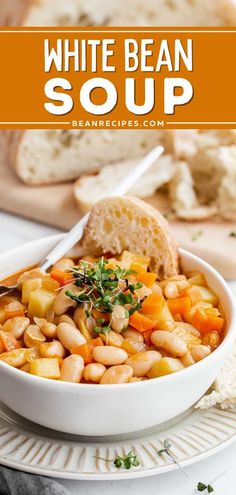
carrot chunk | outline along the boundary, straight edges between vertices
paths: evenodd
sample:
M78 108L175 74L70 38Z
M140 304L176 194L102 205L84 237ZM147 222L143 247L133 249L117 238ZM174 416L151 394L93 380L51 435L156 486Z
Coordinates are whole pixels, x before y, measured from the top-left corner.
M137 330L142 333L149 330L154 329L156 325L156 323L150 319L136 311L130 316L129 323L131 326Z
M83 344L81 345L77 345L73 346L70 350L72 355L73 354L77 354L81 356L83 358L85 365L92 363L93 360L91 350L89 345L87 344Z
M223 327L224 323L224 318L215 315L210 312L207 311L209 310L198 309L194 314L192 319L191 324L196 328L202 333L206 333L212 331L216 331L220 333Z
M156 315L161 311L162 311L166 303L165 299L162 295L154 294L150 294L144 301L142 305L142 313L146 314L147 315Z
M56 281L61 285L59 286L63 286L69 283L74 281L74 279L73 274L66 272L64 272L61 270L54 268L50 273L51 278Z
M92 349L95 347L104 345L103 340L102 341L101 337L97 337L97 338L91 340L90 345Z
M141 264L137 263L133 263L130 267L131 270L137 273L135 274L134 275L142 273L148 273L144 270L144 266Z
M107 324L110 320L109 314L107 313L103 313L99 311L95 308L93 308L92 311L92 316L96 319L101 318L99 319L104 319Z
M153 334L154 329L149 329L151 330L148 330L144 332L143 333L144 340L146 345L148 346L152 346L153 345L151 341L151 337L150 339L152 332Z
M137 280L142 283L146 286L148 287L152 287L157 278L157 274L149 272L146 272L145 271L138 273L136 276Z
M190 297L186 296L182 296L184 297L180 297L173 299L171 299L167 300L167 303L170 310L173 316L174 315L178 313L182 316L184 316L191 308L191 302Z

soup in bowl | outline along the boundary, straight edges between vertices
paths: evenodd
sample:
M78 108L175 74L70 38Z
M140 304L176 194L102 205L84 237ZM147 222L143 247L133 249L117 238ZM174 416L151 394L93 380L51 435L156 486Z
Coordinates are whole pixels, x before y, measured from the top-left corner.
M103 435L128 433L162 423L186 410L207 390L214 380L234 339L234 304L229 289L220 275L205 262L187 252L180 250L182 272L164 281L158 281L156 274L149 270L149 258L125 251L118 257L92 257L89 253L81 259L63 258L48 273L44 273L36 267L17 274L18 293L1 300L0 319L0 365L2 384L0 397L7 405L26 418L48 427L71 433L90 435ZM10 265L14 271L25 265L37 264L60 237L54 237L30 243L0 257L0 269Z

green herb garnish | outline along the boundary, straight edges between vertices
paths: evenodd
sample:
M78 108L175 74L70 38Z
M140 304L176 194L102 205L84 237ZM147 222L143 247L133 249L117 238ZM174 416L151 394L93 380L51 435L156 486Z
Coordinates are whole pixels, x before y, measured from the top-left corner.
M83 261L77 267L73 267L72 271L75 281L75 285L81 289L77 293L69 290L64 293L79 305L85 305L86 311L86 316L90 316L93 308L102 313L112 313L115 305L122 305L127 307L127 316L131 315L141 307L143 300L138 295L136 291L144 286L139 282L135 283L129 281L128 277L136 272L132 270L126 270L117 266L113 269L105 267L110 261L103 258L93 264ZM112 325L104 325L105 319L98 318L94 329L95 333L101 333L105 334L110 331Z
M203 231L201 230L199 230L193 234L191 239L193 240L191 241L197 241L199 238L200 237L203 235Z
M236 238L236 231L231 231L229 235L231 237Z
M197 486L197 490L200 492L202 492L206 490L207 490L208 493L212 493L214 490L214 488L209 484L207 485L201 482L199 482Z
M187 474L177 461L170 451L171 446L172 446L170 441L168 440L170 439L165 439L163 443L163 448L159 450L158 450L157 454L161 456L161 455L165 454L172 460L174 464L176 464L181 471L184 475L185 477L189 479L189 477Z
M140 465L137 454L135 454L131 451L124 457L118 456L115 458L113 462L116 467L119 468L129 469L132 467L136 467Z

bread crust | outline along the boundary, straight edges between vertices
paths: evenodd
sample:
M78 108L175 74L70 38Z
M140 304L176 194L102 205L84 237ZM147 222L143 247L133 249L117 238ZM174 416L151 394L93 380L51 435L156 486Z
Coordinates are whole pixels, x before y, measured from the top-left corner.
M106 221L106 208L118 208L122 213L122 208L126 208L131 212L136 213L141 215L151 222L155 229L147 228L146 232L151 242L154 240L153 245L156 251L152 253L142 252L140 235L135 240L137 248L136 253L151 256L153 260L153 268L158 274L160 278L167 278L175 275L179 273L179 254L177 244L171 234L168 222L155 208L138 198L129 196L124 197L115 197L103 199L97 203L91 210L88 222L85 228L83 237L80 244L85 252L91 252L95 254L101 254L105 252L110 252L114 254L122 254L120 253L115 253L112 246L107 243L107 238L104 234L100 240L96 232L99 232L99 224L102 218ZM126 232L126 245L123 250L130 249L132 232L130 228L131 222L127 216ZM119 224L114 222L112 233L113 239L118 234ZM154 237L158 238L162 245L158 248ZM107 219L112 220L110 216Z

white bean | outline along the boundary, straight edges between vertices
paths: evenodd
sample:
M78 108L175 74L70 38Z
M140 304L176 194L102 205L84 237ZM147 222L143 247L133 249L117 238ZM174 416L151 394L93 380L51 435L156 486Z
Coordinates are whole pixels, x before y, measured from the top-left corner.
M0 356L0 360L10 365L10 366L17 367L17 368L23 366L26 362L26 349L22 348L20 348L18 349L2 353Z
M133 340L137 340L141 342L144 342L144 338L142 334L139 332L135 330L129 328L123 332L122 333L123 337L126 338L131 338Z
M134 376L138 377L142 377L146 375L150 369L151 369L155 362L159 361L162 357L162 356L159 352L155 351L144 351L130 357L126 360L126 364L132 367Z
M34 317L34 321L36 324L40 329L45 336L49 338L56 338L57 334L57 328L55 324L49 321L45 318Z
M63 316L62 314L59 318L59 324L62 323L67 323L75 327L76 327L76 325L73 319L69 316L65 314Z
M53 269L57 269L61 271L67 271L72 268L73 268L75 264L73 260L70 258L61 258L53 267Z
M121 347L123 342L124 342L124 339L122 335L115 332L111 330L110 332L105 335L101 335L102 340L104 341L106 345L118 347Z
M100 384L113 384L128 383L131 378L133 374L133 370L131 366L125 365L116 365L118 366L113 366L106 370L102 377L100 381Z
M80 306L75 309L75 310L73 318L75 325L78 327L81 320L85 323L86 321L86 316L84 308L84 306Z
M119 333L126 329L128 325L129 321L129 314L127 310L124 306L120 305L115 305L111 316L111 325L112 329L118 333Z
M78 292L78 288L76 288L74 284L69 284L59 291L57 295L54 303L53 310L55 313L55 315L61 315L65 313L70 307L76 307L76 301L74 301L69 297L64 294L69 290L75 293Z
M195 362L190 351L187 351L181 359L182 364L186 367L190 366L194 364L195 364Z
M24 342L26 346L26 347L30 348L33 347L37 347L42 343L46 341L46 339L45 335L41 332L40 328L36 325L29 325L25 331L24 334Z
M91 363L87 365L84 370L84 379L87 381L91 381L96 383L100 383L99 382L103 375L106 370L106 368L103 364L99 363Z
M163 296L163 292L161 287L158 283L154 283L152 287L152 293L154 293L161 296L162 294Z
M57 334L58 338L64 347L69 350L74 346L79 345L86 343L86 340L79 330L73 326L67 323L60 323L57 328Z
M46 324L41 327L41 331L46 337L51 339L52 338L56 338L57 336L57 327L54 323L50 322L47 322Z
M170 299L178 297L179 293L178 288L175 282L168 282L164 289L164 294L167 299Z
M40 345L40 353L42 357L49 358L59 357L63 358L65 355L65 349L61 343L57 340L53 340L52 342L47 342Z
M30 324L30 319L26 317L14 317L14 318L7 320L4 324L2 328L3 331L9 332L17 339L21 338L24 333L26 329Z
M109 366L123 364L126 360L128 357L128 355L126 351L120 348L112 346L98 346L94 348L92 353L95 360L96 361L104 365L108 365Z
M60 378L63 381L78 383L80 382L83 376L84 366L84 362L82 357L78 355L72 355L63 360L63 364L62 362Z
M190 352L195 362L197 362L208 356L211 352L210 348L207 346L199 344L198 344L191 346Z
M188 350L187 345L182 339L175 335L170 332L162 330L156 330L158 331L154 331L151 335L151 340L154 345L159 348L163 349L168 352L171 356L176 357L182 357L187 351Z

